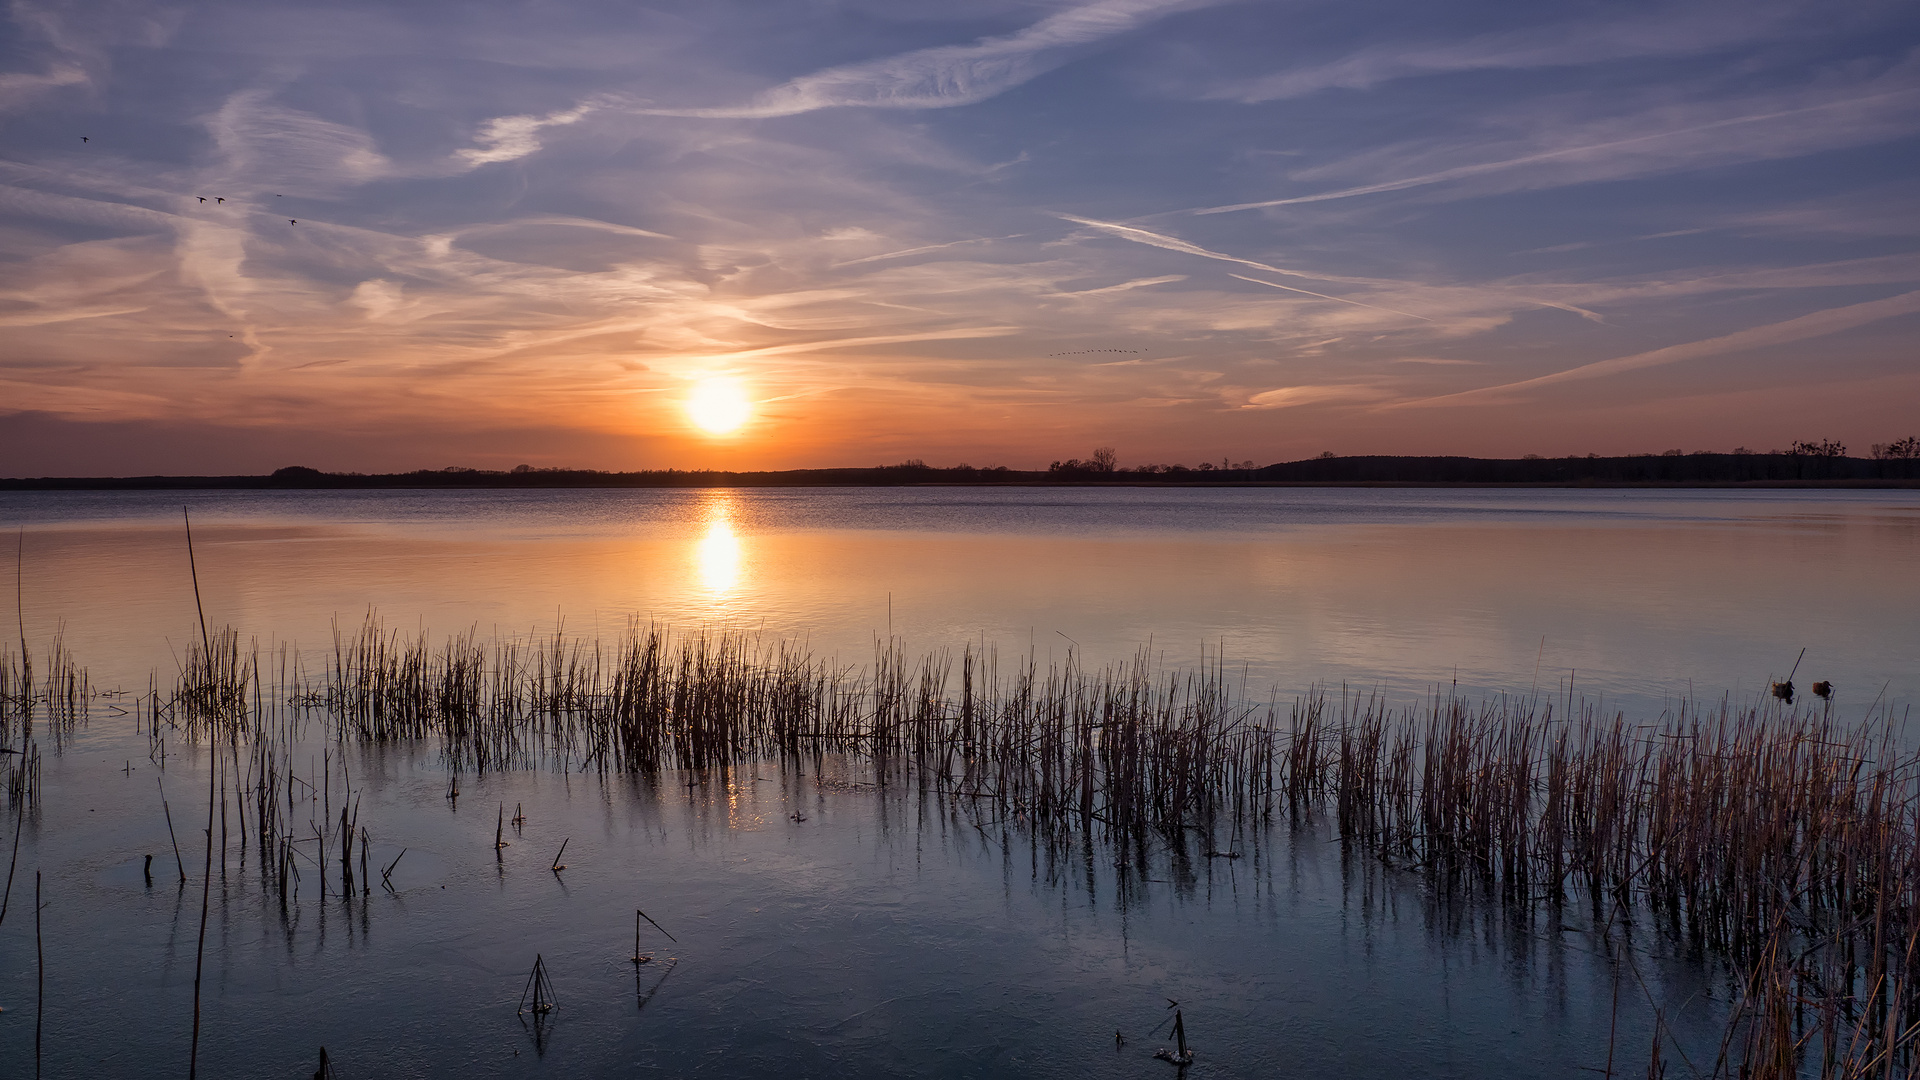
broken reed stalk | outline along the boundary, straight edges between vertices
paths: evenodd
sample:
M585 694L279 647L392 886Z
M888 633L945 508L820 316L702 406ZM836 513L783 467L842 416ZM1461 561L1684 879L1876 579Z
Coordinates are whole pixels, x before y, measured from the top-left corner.
M549 977L544 966L543 958L538 954L516 1012L521 1014L532 1012L538 1017L554 1010L557 1005Z
M652 925L670 940L677 944L677 940L668 932L656 922L639 909L636 909L636 915L640 918L644 918L648 923ZM638 941L638 924L636 921L636 941Z
M559 861L564 856L564 852L570 840L570 837L564 839L561 847L556 855L550 868L553 872L557 873L568 868Z
M173 848L180 882L183 888L188 878L184 871L184 866L170 814L170 808L164 794L164 783L156 776L156 781L162 795L163 805L163 813L166 819Z
M1175 1005L1174 1010L1172 1033L1175 1041L1175 1048L1170 1051L1164 1047L1154 1054L1155 1058L1167 1061L1181 1067L1184 1074L1184 1067L1193 1062L1193 1056L1186 1043L1182 1011Z

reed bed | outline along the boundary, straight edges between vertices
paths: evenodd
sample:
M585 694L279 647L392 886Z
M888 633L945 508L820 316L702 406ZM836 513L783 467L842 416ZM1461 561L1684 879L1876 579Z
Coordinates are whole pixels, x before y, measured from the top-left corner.
M200 642L190 645L181 675L167 703L169 718L194 733L242 722L257 712L249 708L251 695L259 683L260 652L256 642L243 651L236 629L224 628Z
M65 643L62 627L50 642L41 665L36 669L30 651L0 651L0 751L0 785L7 792L8 808L28 809L39 797L41 769L40 751L35 736L36 722L53 736L57 749L88 719L90 705L96 696L86 670L79 666Z
M1032 660L1003 671L993 650L966 649L956 662L945 652L910 662L899 642L880 644L864 672L834 666L784 642L766 646L742 634L675 635L663 627L634 625L611 647L555 634L537 641L480 643L471 635L457 635L435 648L425 636L403 637L370 620L351 634L339 631L321 685L297 690L290 699L321 706L339 738L376 742L439 738L454 769L499 769L533 764L555 754L577 756L583 767L652 775L670 767L698 769L765 758L839 752L867 754L1007 813L1039 822L1092 821L1123 831L1265 816L1272 810L1272 762L1282 739L1273 704L1239 702L1223 664L1190 673L1159 673L1146 657L1090 672L1073 657L1042 670Z
M1920 1010L1913 963L1920 938L1920 756L1901 748L1885 712L1855 726L1763 696L1751 707L1686 705L1644 725L1579 702L1503 697L1475 703L1445 692L1399 707L1376 695L1314 693L1286 704L1250 699L1218 656L1190 671L1164 671L1145 656L1093 669L1077 659L1003 664L991 648L909 658L899 641L881 642L861 669L817 658L795 645L726 632L683 635L635 622L612 644L554 634L519 641L398 634L371 616L356 628L338 630L323 669L310 679L284 658L270 700L316 718L343 744L436 740L453 772L548 765L635 774L848 755L869 763L877 786L919 783L978 821L1013 821L1040 837L1177 850L1277 820L1332 822L1346 855L1429 876L1439 892L1470 891L1518 908L1586 909L1596 929L1649 922L1678 942L1728 958L1745 976L1715 1075L1855 1077L1912 1074ZM224 738L252 796L263 864L271 853L281 888L298 867L290 831L297 779L287 750L292 728L273 733L259 716L260 664L226 631L178 702L215 702L188 737ZM343 797L308 826L323 853L335 835L344 892L353 888L350 854L360 830Z
M35 718L40 717L56 734L64 735L86 721L95 693L86 669L81 667L66 644L62 626L50 641L41 663L37 668L29 651L14 652L10 647L0 648L0 746L32 737Z

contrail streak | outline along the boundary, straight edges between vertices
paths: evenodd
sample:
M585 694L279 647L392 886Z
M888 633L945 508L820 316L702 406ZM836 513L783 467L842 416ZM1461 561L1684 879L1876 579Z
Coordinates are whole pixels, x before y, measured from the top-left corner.
M1393 313L1428 322L1435 321L1429 318L1398 310L1306 290L1249 277L1243 275L1229 273L1236 279L1305 295L1385 312Z
M1917 87L1897 91L1794 109L1725 119L1699 125L1595 144L1551 150L1500 161L1479 163L1403 179L1309 195L1189 210L1197 216L1336 200L1420 187L1566 157L1615 149L1722 128L1812 113L1914 93Z
M1324 280L1348 283L1375 284L1372 280L1318 275L1284 269L1259 262L1203 248L1183 240L1131 226L1088 219L1062 213L1055 213L1062 219L1109 232L1123 239L1151 246L1220 261L1230 262L1277 275L1313 280ZM1432 322L1430 318L1382 306L1245 277L1235 274L1230 276L1251 282L1332 301Z
M1529 379L1440 396L1391 404L1385 408L1402 408L1474 403L1472 399L1571 381L1595 378L1622 372L1827 335L1888 318L1920 312L1920 290L1890 297L1826 310L1709 339L1596 362Z

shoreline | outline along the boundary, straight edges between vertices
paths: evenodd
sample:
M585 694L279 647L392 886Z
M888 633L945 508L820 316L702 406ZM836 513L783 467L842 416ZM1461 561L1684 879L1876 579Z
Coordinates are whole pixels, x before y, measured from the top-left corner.
M1181 466L1143 466L1136 469L1098 470L1072 462L1046 470L935 468L914 462L880 467L777 470L646 470L622 472L563 469L484 470L460 468L375 474L325 472L296 465L266 474L0 478L0 491L113 490L257 490L703 488L798 487L1312 487L1823 489L1920 489L1920 459L1884 459L1771 454L1665 454L1610 457L1491 459L1463 457L1373 456L1311 459L1252 468L1188 468Z
M1183 482L1117 481L1106 482L1029 480L998 482L921 482L696 480L685 482L619 482L550 484L381 482L291 486L260 482L258 477L135 477L127 478L50 478L0 479L0 492L104 491L341 491L358 490L427 491L470 490L648 490L679 489L919 487L924 488L1131 488L1288 489L1709 490L1920 490L1920 480L1688 481L1536 482L1442 481L1198 481Z

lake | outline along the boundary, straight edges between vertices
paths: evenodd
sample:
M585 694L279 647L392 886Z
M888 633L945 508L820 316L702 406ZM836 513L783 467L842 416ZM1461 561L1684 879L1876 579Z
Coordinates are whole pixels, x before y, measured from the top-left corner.
M196 627L180 507L192 507L207 620L312 649L330 645L334 618L354 625L372 608L396 626L522 634L563 624L586 637L615 634L632 615L682 626L730 626L809 641L814 651L863 662L889 630L912 650L954 649L981 639L1017 654L1125 658L1144 648L1177 667L1217 653L1286 697L1316 685L1379 687L1410 697L1453 683L1477 694L1567 687L1645 714L1682 698L1757 697L1807 649L1800 675L1835 682L1849 706L1915 698L1920 682L1911 647L1920 637L1920 493L1901 491L1484 490L1476 489L842 488L838 489L0 494L0 527L26 530L25 622L35 641L64 621L68 641L97 674L129 684L178 670L174 652Z
M433 740L338 743L316 722L282 728L300 786L300 828L322 836L351 794L375 873L344 890L312 855L284 908L235 821L205 845L210 752L169 728L158 756L125 698L103 698L70 738L42 735L41 796L23 822L12 908L0 930L0 1072L32 1060L36 1005L31 872L42 874L46 1075L142 1076L185 1065L209 860L200 1060L207 1076L308 1075L323 1044L345 1075L1158 1075L1176 1000L1200 1076L1498 1076L1643 1070L1657 1008L1682 1046L1717 1047L1731 985L1723 966L1640 927L1603 924L1577 905L1514 912L1350 852L1327 819L1277 820L1123 852L980 813L937 784L890 784L856 753L634 775L555 753L533 767L465 774L451 799L449 761ZM871 666L881 639L914 656L972 650L1094 668L1138 659L1164 673L1214 665L1249 702L1364 691L1409 704L1441 695L1582 703L1650 722L1688 702L1763 703L1772 680L1831 681L1839 720L1898 713L1920 688L1920 493L1903 491L891 488L873 489L2 494L0 522L19 536L21 623L37 655L57 632L100 688L170 687L200 631L180 509L187 505L206 621L306 657L310 672L373 610L402 635L619 638L633 620L798 644L837 670ZM560 1006L532 1025L515 1011L538 954Z

